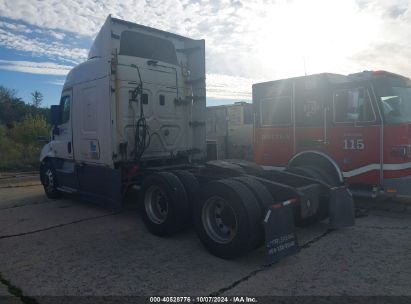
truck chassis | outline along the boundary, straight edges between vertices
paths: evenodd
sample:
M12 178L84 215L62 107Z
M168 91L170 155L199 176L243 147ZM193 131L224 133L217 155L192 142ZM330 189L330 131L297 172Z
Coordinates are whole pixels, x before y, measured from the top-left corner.
M207 250L218 257L230 259L237 257L258 247L265 243L268 264L300 251L295 231L295 225L302 226L329 218L329 229L336 229L354 225L354 206L351 194L344 185L330 185L324 181L294 173L292 168L284 171L274 170L265 170L256 164L241 160L226 160L224 161L211 161L204 164L184 164L140 167L132 165L122 176L123 196L128 188L133 185L139 186L139 195L138 206L145 225L150 232L158 236L171 236L193 225L198 236ZM51 165L43 165L41 179L47 195L53 199L64 193L74 193L59 185L59 174ZM121 209L122 195L115 199L107 200L113 208ZM94 200L102 201L98 196Z

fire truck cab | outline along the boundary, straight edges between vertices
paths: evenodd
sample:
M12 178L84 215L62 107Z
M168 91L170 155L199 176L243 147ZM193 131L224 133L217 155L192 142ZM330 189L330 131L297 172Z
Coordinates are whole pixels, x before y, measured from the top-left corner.
M255 84L253 88L253 106L255 118L254 151L254 158L257 163L266 166L282 168L292 172L322 179L330 184L338 184L347 183L355 196L374 197L384 194L403 196L411 196L411 120L411 83L409 79L402 76L384 71L365 71L346 76L335 74L325 73Z

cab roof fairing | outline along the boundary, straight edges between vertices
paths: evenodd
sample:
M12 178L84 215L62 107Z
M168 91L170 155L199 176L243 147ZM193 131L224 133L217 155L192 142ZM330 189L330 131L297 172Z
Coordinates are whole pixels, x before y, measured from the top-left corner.
M88 54L88 58L86 62L81 63L73 68L68 74L65 81L64 86L65 89L72 86L73 84L100 78L109 74L109 67L106 63L111 62L113 44L112 39L113 39L112 35L113 23L114 23L126 26L125 29L135 28L136 29L144 29L145 31L149 31L160 36L166 36L185 41L190 40L195 41L192 39L188 38L171 33L140 25L126 21L114 18L112 18L109 14L99 32L93 42Z
M111 59L112 38L116 35L112 32L113 24L116 24L124 26L124 30L129 29L141 30L152 33L155 37L169 38L173 38L182 41L199 41L194 39L193 39L169 32L153 28L135 23L111 17L110 14L106 19L106 20L96 37L91 47L88 55L88 59L96 58L97 57L109 60ZM117 36L122 33L116 33Z
M110 59L111 55L111 30L112 26L111 25L112 19L110 14L106 19L105 23L104 23L96 37L89 51L88 58L88 60L95 58Z
M65 84L64 82L63 91L73 86L73 85L102 78L109 74L109 66L103 62L104 60L100 58L93 58L81 63L70 70L66 77Z

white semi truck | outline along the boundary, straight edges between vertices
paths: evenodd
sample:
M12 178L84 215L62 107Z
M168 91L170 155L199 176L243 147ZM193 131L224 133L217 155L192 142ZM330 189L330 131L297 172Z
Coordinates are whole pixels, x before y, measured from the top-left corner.
M40 178L47 196L54 199L64 194L77 194L95 201L121 208L123 195L131 185L139 185L140 198L138 202L144 222L149 231L160 236L169 236L194 223L197 234L207 249L215 255L225 258L233 258L254 248L265 240L270 262L299 250L294 230L294 220L301 224L323 219L329 216L331 228L354 225L353 200L343 184L330 185L326 181L274 170L268 171L251 163L236 160L206 162L206 129L205 40L196 40L121 20L109 16L95 39L86 61L72 69L67 76L59 105L51 106L52 140L43 147L40 158Z

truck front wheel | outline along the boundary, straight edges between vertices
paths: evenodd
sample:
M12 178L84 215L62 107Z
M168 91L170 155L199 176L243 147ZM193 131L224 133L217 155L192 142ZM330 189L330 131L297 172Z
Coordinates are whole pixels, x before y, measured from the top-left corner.
M151 174L144 179L140 192L140 200L139 204L142 217L146 227L152 233L159 236L168 236L172 235L186 227L187 223L190 219L190 215L187 197L184 187L178 178L174 174L167 172L160 172Z
M56 199L62 196L61 192L57 189L58 185L58 183L56 173L54 168L51 163L52 162L46 162L41 168L41 181L42 183L47 197L51 199Z

